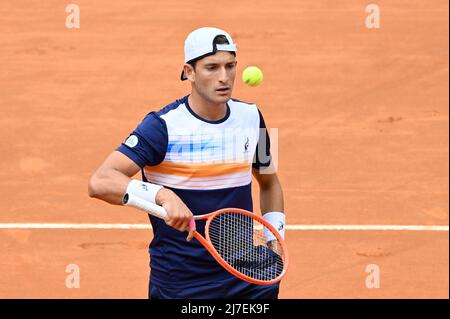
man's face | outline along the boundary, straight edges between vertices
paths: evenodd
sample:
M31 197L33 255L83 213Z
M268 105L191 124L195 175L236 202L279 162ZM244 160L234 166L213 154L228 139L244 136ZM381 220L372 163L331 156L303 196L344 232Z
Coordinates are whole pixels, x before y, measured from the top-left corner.
M204 58L196 62L195 71L189 72L188 77L196 91L206 100L213 103L225 103L229 101L231 97L236 73L236 66L237 62L235 57L231 52L219 51L215 54Z

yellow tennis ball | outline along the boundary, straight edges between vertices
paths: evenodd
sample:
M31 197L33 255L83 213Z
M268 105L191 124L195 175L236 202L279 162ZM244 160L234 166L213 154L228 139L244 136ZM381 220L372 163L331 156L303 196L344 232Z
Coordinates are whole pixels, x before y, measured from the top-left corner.
M244 82L245 83L250 86L258 86L263 80L263 74L261 70L258 67L254 66L249 66L243 71L242 78Z

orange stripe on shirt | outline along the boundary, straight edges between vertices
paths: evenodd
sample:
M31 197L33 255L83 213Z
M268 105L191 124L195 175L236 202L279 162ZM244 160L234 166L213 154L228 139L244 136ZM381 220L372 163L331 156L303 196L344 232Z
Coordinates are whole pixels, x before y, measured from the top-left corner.
M229 187L242 186L249 184L244 182L230 183L223 184L209 185L185 185L182 183L176 183L176 184L165 182L158 182L158 184L168 186L175 188L198 189L208 189L219 188L223 188L223 186ZM149 181L153 181L150 178Z
M154 172L146 171L145 174L146 178L161 181L168 181L184 183L186 182L186 180L192 183L198 182L199 183L204 183L222 181L238 180L242 179L247 178L252 175L248 171L247 174L240 175L232 177L225 175L224 174L222 178L207 178L195 179L194 181L192 177L187 179L180 179L171 175L167 175L159 174Z
M218 176L238 173L243 172L250 170L250 163L233 163L211 164L201 165L189 163L163 162L161 164L154 166L147 166L144 168L150 172L156 172L165 174L191 178L204 177L214 177Z

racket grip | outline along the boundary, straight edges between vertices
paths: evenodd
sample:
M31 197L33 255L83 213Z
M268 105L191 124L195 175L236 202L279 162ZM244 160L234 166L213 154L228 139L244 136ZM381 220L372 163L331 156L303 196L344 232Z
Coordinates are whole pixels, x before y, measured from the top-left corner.
M164 208L158 205L154 204L150 202L128 193L124 194L123 203L126 206L130 206L143 210L152 215L156 217L160 218L164 220L168 220L169 218L168 214Z

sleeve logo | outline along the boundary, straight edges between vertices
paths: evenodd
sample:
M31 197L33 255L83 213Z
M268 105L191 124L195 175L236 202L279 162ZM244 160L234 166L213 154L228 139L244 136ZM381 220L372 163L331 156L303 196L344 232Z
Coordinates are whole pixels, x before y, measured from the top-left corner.
M136 146L138 143L138 137L136 135L133 135L129 136L125 142L125 146L126 145L132 148Z

